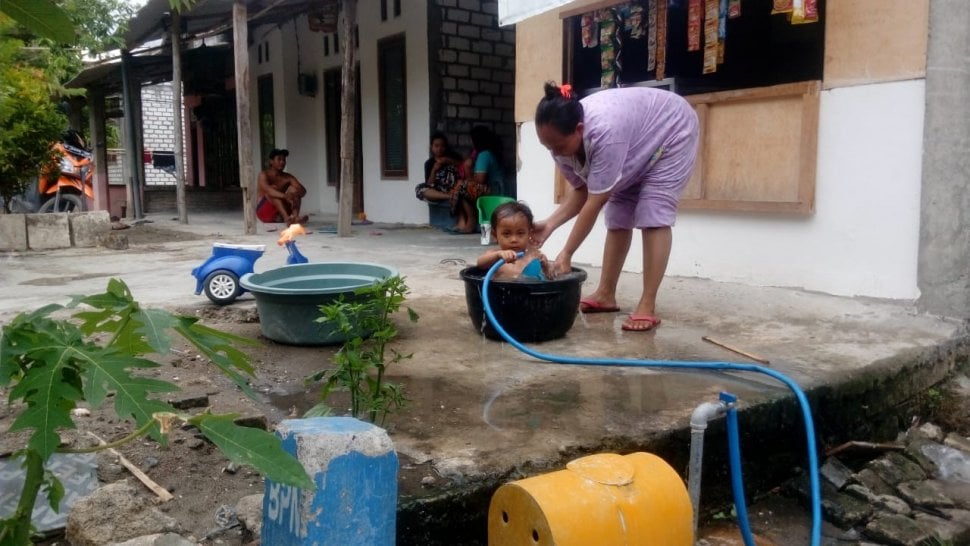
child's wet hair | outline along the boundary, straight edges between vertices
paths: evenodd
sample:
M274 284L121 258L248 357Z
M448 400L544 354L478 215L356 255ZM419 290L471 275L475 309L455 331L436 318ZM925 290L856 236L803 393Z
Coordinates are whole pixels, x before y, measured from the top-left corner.
M521 214L526 217L529 229L533 229L533 214L530 208L524 203L520 201L507 202L500 205L493 210L490 220L491 224L493 230L497 229L498 225L501 220Z

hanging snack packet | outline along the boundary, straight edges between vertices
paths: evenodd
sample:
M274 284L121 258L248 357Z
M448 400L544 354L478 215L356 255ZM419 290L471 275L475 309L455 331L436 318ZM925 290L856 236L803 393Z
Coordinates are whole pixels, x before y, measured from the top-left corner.
M643 8L639 5L630 5L625 18L625 28L628 32L631 39L638 39L642 38L644 34L643 23Z
M791 24L802 24L818 22L818 13L817 0L795 0L791 17Z
M592 48L598 46L598 26L592 14L584 14L581 18L581 34L582 46L585 48Z
M666 61L667 35L667 0L659 0L657 4L657 58L656 79L661 80L665 79Z
M656 67L657 41L657 0L648 0L647 17L647 71L654 70Z
M791 13L793 9L793 0L773 0L773 7L771 13L772 14Z
M703 22L703 17L702 0L689 0L688 6L687 31L688 44L687 51L699 51L701 47L701 29Z

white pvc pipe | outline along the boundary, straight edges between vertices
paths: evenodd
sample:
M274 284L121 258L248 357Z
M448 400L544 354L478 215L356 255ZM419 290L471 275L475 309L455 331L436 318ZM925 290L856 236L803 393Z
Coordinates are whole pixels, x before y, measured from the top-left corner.
M688 471L688 491L693 511L693 530L696 541L698 524L703 456L704 435L709 421L725 414L728 408L727 403L720 402L705 402L696 407L690 418L691 436L689 464Z

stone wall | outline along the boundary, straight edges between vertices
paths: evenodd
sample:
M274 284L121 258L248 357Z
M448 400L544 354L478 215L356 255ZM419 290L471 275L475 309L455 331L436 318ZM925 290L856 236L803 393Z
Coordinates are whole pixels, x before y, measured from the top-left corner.
M1 214L0 215L0 251L48 250L61 248L98 246L112 230L108 211L92 211L72 213Z
M516 134L514 121L515 73L515 27L499 28L497 18L497 2L488 0L431 0L428 5L431 130L444 132L459 152L466 153L471 149L470 129L477 124L487 125L501 138L503 145L503 162L507 183L506 194L514 195Z

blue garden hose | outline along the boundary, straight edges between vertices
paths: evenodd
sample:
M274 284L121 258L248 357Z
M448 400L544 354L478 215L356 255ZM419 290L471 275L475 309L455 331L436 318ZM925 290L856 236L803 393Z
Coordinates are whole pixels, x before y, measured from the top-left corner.
M728 405L726 416L730 470L732 478L732 490L735 503L735 509L742 535L746 546L753 546L754 542L750 527L747 511L742 478L739 431L736 405L737 397L723 391L720 395L720 400Z
M758 365L728 362L715 362L587 358L547 354L529 348L513 338L497 321L490 306L488 291L492 277L506 261L499 259L488 271L483 279L482 300L485 313L492 326L504 340L522 352L535 358L559 364L598 366L626 366L660 368L743 371L765 374L783 383L794 393L802 413L806 434L812 513L811 546L819 546L821 539L821 497L813 419L807 397L795 382L780 372ZM732 407L727 416L729 437L734 445L729 445L733 486L737 514L746 546L753 546L754 542L747 519L740 469L740 451L737 442L737 416Z

